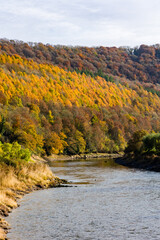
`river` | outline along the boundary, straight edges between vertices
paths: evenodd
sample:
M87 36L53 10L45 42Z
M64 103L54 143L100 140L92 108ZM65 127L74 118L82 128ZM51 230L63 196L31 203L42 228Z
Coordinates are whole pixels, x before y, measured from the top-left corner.
M91 160L71 161L57 161L52 164L53 173L60 177L72 181L71 187L56 188L33 192L25 196L20 202L21 206L13 211L7 219L12 228L7 236L12 240L52 240L123 240L129 239L138 240L160 240L160 174L154 172L142 171L125 168L115 164L113 160L103 159L89 159Z

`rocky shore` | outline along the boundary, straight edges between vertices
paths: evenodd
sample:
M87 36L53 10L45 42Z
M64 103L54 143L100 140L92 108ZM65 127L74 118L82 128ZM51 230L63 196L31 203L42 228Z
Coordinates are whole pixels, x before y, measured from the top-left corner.
M115 154L107 153L89 153L91 154L86 154L74 155L70 156L66 155L56 155L54 154L48 157L43 158L48 162L48 161L50 162L58 160L58 161L61 160L63 161L68 160L68 161L73 160L89 159L98 158L115 158L113 159L120 157L122 157L122 154L114 153Z

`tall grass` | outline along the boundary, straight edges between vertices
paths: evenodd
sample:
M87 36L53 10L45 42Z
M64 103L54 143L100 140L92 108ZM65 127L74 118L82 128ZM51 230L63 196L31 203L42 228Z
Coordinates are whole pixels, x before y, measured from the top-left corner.
M56 179L57 179L47 165L43 163L39 163L33 162L25 163L14 166L9 166L1 161L0 166L0 210L4 210L6 213L10 212L12 208L16 208L17 206L17 199L22 197L24 194L29 192L38 187L47 188L47 187L56 185ZM5 234L4 230L3 230L0 225L0 240L5 238ZM0 221L4 220L0 216Z
M10 209L17 207L17 199L21 197L25 194L37 188L45 188L56 185L56 177L54 177L52 172L46 164L39 162L31 160L31 154L29 149L25 149L21 147L18 143L4 143L0 142L0 214L5 215L12 210ZM6 222L0 217L0 239L5 239L5 233L2 228L6 226Z
M3 229L0 228L0 240L4 240L6 236L6 235Z
M24 194L29 192L33 190L34 189L42 187L43 188L47 188L47 187L56 185L56 179L57 179L47 165L43 163L31 162L24 162L18 165L10 166L3 162L0 162L0 210L7 212L7 213L11 211L12 208L16 208L17 206L17 199L22 197ZM1 228L1 224L0 226L0 239L5 239L5 232ZM0 216L0 221L2 221L2 219Z
M26 191L31 189L36 186L43 187L48 187L53 184L54 184L55 178L52 172L46 164L42 163L28 163L20 165L16 167L5 165L7 164L1 163L0 166L0 207L3 203L4 204L8 207L16 207L16 201L15 192L18 193L18 192L22 194Z

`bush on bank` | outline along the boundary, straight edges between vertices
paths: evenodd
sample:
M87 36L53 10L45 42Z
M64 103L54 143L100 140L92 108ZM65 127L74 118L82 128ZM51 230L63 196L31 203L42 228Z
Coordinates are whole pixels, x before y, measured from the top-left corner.
M13 144L9 143L4 143L3 145L1 141L0 143L0 163L4 162L5 163L8 165L16 166L21 163L29 162L31 155L31 153L29 149L23 149L19 143L15 142Z
M160 156L160 133L153 133L149 134L145 131L143 130L139 130L135 132L134 133L131 138L128 142L125 151L126 154L143 155L156 155Z

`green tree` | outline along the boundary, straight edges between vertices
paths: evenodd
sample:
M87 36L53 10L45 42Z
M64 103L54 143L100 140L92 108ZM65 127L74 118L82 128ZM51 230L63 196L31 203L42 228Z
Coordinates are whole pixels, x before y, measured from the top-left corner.
M134 131L132 138L128 141L127 146L125 150L125 153L131 153L138 154L142 151L143 143L143 137L148 133L144 130L139 130L135 132Z
M0 162L3 162L7 164L7 165L11 165L16 166L22 163L24 163L30 161L31 153L29 150L30 149L24 149L16 142L12 143L14 144L8 143L4 143L3 145L0 141Z

